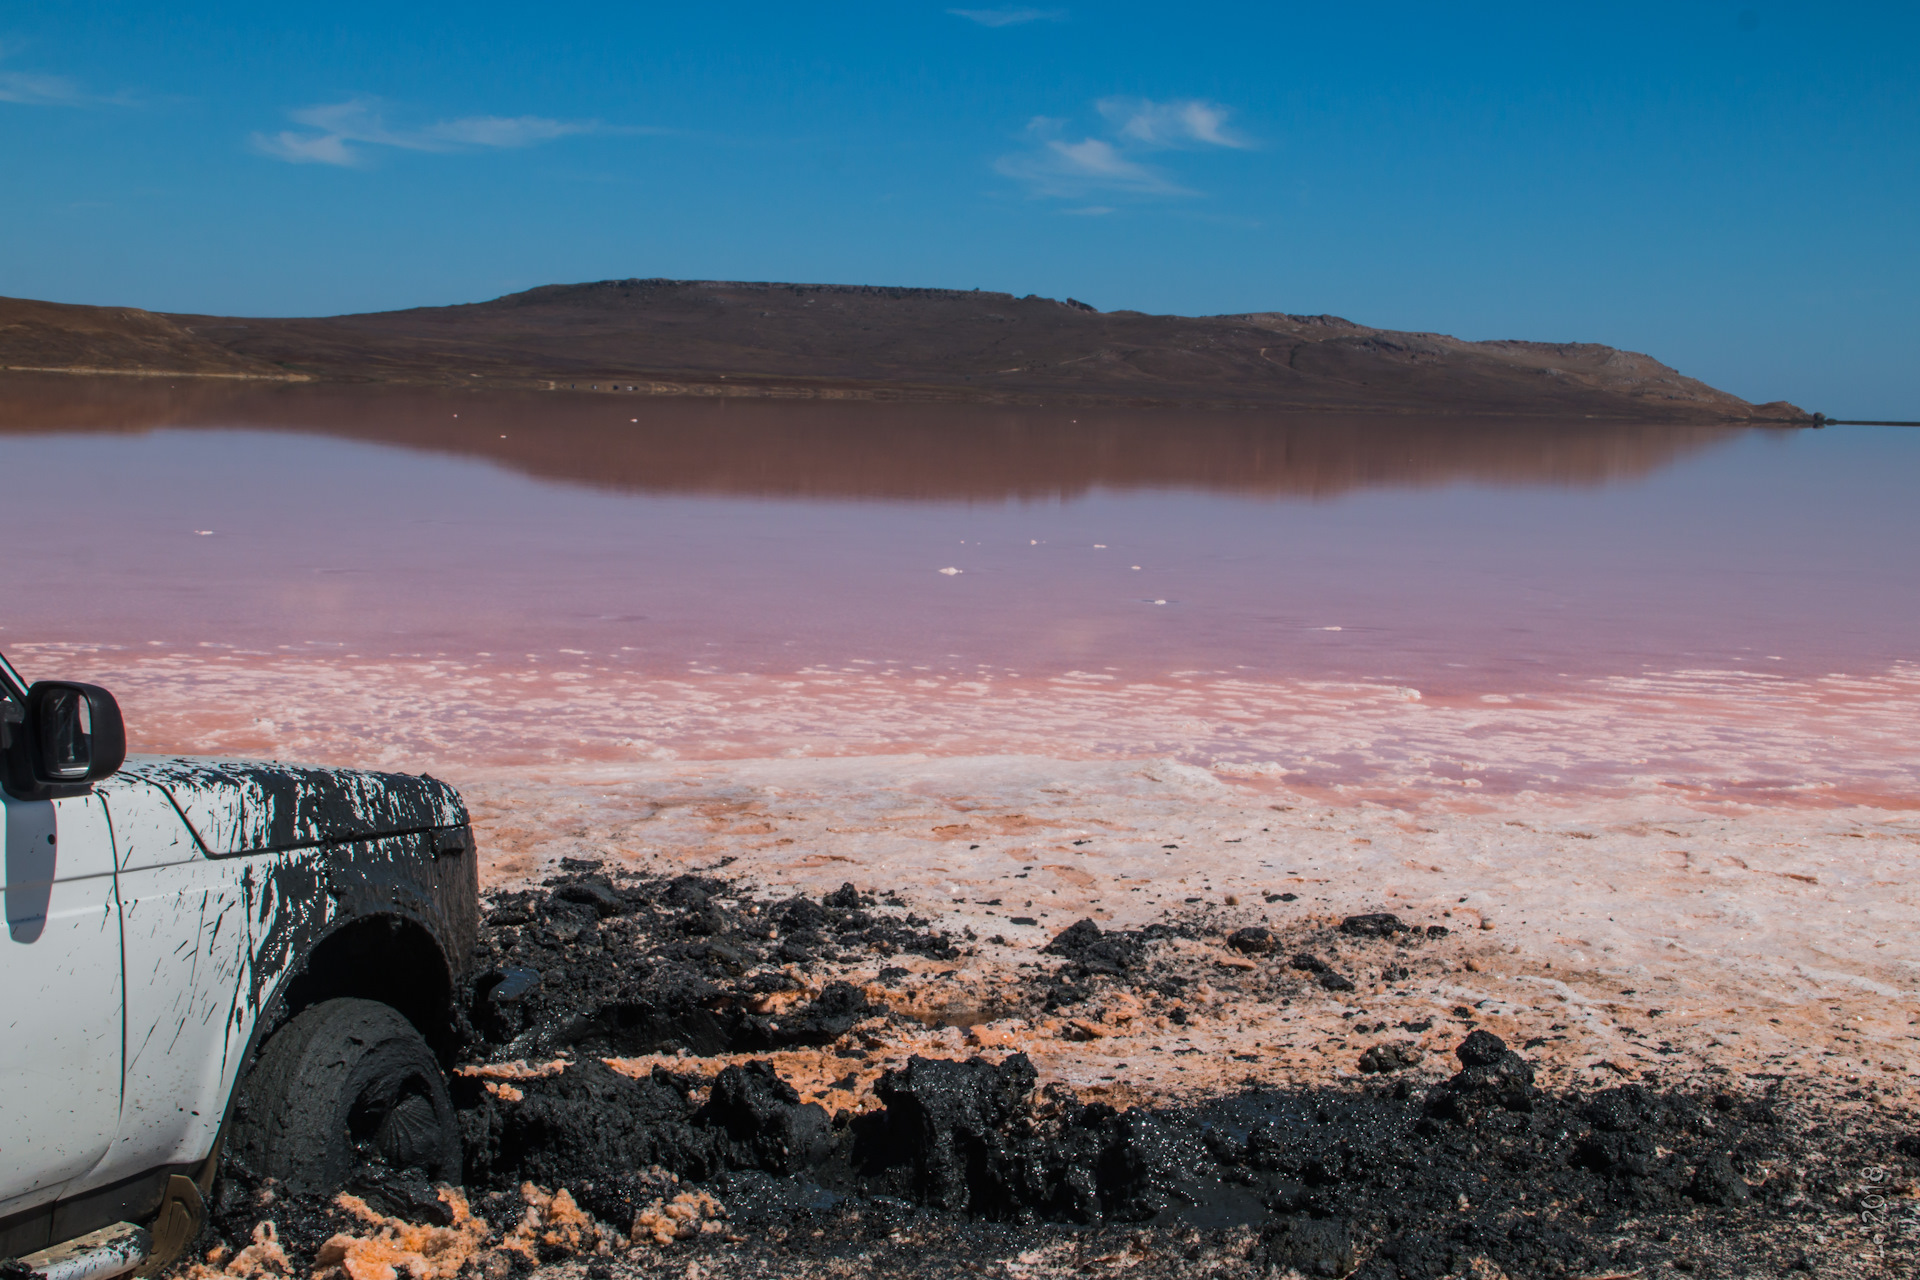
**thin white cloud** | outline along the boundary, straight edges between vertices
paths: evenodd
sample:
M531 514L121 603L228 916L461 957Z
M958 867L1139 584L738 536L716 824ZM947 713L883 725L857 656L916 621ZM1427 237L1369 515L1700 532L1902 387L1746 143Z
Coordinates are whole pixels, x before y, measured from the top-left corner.
M292 163L316 163L356 168L362 161L361 155L349 147L346 140L340 136L320 134L299 134L289 130L271 135L256 133L251 136L252 145L261 153Z
M364 97L303 108L291 113L293 120L313 132L288 130L272 134L254 133L250 142L261 153L292 163L314 163L348 167L364 166L371 157L368 148L379 147L418 152L447 153L520 148L568 136L608 131L598 121L567 121L535 116L506 117L478 116L439 121L411 128L389 126L379 100Z
M1229 107L1197 99L1164 101L1114 97L1100 100L1094 106L1106 123L1110 137L1087 136L1075 141L1066 136L1068 121L1040 116L1029 122L1028 133L1034 142L1028 149L998 158L994 166L998 173L1024 183L1032 197L1083 200L1105 194L1141 198L1194 196L1198 194L1141 157L1156 152L1213 148L1246 149L1254 144L1227 130ZM1092 205L1082 212L1112 212L1107 205Z
M995 28L1029 23L1038 21L1059 22L1066 20L1067 14L1064 9L1046 9L1002 7L994 9L949 9L946 13L989 27Z
M1046 137L1037 147L1000 158L995 164L997 172L1026 184L1033 196L1079 200L1100 192L1139 196L1171 196L1192 194L1152 167L1130 158L1111 142L1093 137L1074 141Z
M77 105L86 101L86 97L73 82L63 77L19 72L0 72L0 102L30 105Z
M133 105L128 95L101 95L88 92L76 82L64 76L22 71L0 71L0 103L36 106L60 106L77 107L111 105ZM0 58L7 56L7 50L0 46Z
M1225 125L1231 110L1220 104L1194 99L1157 102L1146 99L1109 97L1095 104L1099 112L1115 126L1119 135L1130 143L1149 149L1183 149L1211 146L1238 149L1249 149L1253 143L1227 131Z
M517 148L572 135L594 131L597 126L590 123L561 121L538 117L500 117L487 116L460 119L433 126L428 135L432 141L451 145L493 148Z

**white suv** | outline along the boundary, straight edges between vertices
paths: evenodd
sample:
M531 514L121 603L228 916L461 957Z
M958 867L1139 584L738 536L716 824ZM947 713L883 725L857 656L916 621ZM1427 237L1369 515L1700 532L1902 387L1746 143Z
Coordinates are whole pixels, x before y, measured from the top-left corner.
M110 693L93 685L47 681L28 686L0 656L0 782L5 783L0 848L6 931L0 939L0 1259L16 1258L58 1280L93 1280L166 1263L195 1235L221 1154L298 1189L329 1190L370 1154L442 1179L459 1179L459 1137L442 1070L455 1030L454 1000L475 940L478 866L466 811L454 788L428 777L172 756L126 758L122 716Z

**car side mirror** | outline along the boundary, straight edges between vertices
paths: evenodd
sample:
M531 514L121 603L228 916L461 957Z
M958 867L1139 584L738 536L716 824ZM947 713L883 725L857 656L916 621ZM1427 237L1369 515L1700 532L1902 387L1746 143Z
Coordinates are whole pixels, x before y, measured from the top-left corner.
M116 701L108 691L95 685L42 680L29 689L23 724L15 727L6 753L7 791L23 799L45 799L84 793L91 783L114 774L124 763L126 748L124 721Z

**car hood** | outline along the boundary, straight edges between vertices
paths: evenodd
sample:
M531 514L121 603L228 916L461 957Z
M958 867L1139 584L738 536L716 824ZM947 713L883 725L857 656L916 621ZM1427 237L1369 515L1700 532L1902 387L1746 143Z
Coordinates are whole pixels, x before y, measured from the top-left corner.
M218 856L297 849L465 825L469 817L455 788L429 776L292 765L269 762L166 756L131 756L118 776L158 787L171 799L207 854Z

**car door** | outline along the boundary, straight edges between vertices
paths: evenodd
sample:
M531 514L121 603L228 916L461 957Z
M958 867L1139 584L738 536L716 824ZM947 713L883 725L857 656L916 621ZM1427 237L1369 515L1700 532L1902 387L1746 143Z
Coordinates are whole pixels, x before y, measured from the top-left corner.
M270 886L277 856L209 858L165 790L141 779L139 763L96 787L113 820L117 846L124 943L129 987L124 1102L109 1156L86 1184L105 1184L155 1167L188 1165L205 1157L216 1140L228 1095L240 1071L262 1000L282 973L260 937L274 918L276 904L262 886Z
M0 874L4 875L5 934L0 936L0 1218L53 1201L67 1183L88 1173L101 1160L117 1127L122 1091L124 1000L121 933L112 834L101 800L95 795L27 802L0 793L5 815L0 827Z

